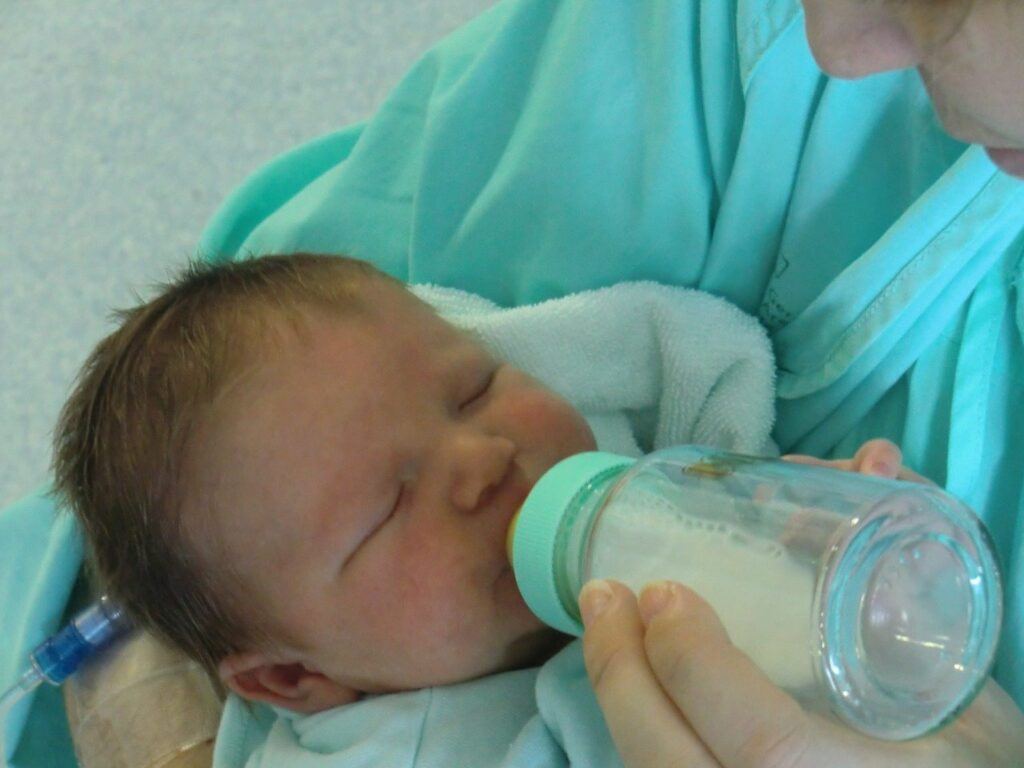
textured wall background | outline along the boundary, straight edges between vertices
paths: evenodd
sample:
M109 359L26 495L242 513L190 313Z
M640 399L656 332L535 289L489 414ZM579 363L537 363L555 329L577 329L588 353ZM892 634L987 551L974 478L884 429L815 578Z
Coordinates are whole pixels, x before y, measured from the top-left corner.
M133 303L133 290L142 292L187 260L208 217L237 183L271 157L309 138L369 116L413 61L442 36L493 4L493 0L178 0L172 3L132 0L35 0L0 4L0 507L46 481L52 426L77 369L94 343L109 331L109 310Z

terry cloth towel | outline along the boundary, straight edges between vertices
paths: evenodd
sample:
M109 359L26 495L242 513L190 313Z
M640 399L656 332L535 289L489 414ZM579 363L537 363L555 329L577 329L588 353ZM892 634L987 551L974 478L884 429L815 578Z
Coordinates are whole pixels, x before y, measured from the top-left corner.
M412 290L453 324L477 336L494 354L533 375L574 404L589 419L600 449L631 455L672 444L701 443L754 454L771 451L774 368L770 345L759 323L719 297L693 290L637 281L508 310L474 295L448 288L416 285ZM230 696L217 740L214 768L351 768L374 765L402 765L410 768L563 766L621 766L584 670L578 640L540 668L512 672L455 685L370 698L351 705L309 716L245 705Z
M758 322L729 303L702 291L635 281L507 310L481 297L455 289L415 285L412 290L454 325L474 333L494 354L539 379L584 413L602 449L633 456L671 445L700 444L753 454L775 453L769 436L773 425L774 365L769 340Z

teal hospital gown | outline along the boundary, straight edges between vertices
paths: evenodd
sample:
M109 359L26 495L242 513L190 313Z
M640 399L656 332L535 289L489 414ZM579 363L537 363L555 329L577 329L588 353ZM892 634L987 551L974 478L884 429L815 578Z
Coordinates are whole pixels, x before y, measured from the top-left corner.
M994 676L1024 706L1024 527L1020 523L1024 473L1024 365L1019 275L1024 247L1024 183L1001 174L980 151L945 136L913 71L842 82L823 76L809 54L798 0L506 0L438 45L409 72L371 120L304 145L268 164L242 185L211 221L199 250L211 260L299 250L344 253L367 259L404 280L456 286L509 306L630 280L652 280L710 291L759 317L770 332L778 365L776 442L783 451L847 457L869 437L885 436L902 445L907 464L962 497L986 520L996 542L1006 588L1006 614ZM14 659L58 621L80 553L75 532L66 524L42 525L53 506L40 496L0 514L0 545L8 548L18 578L0 579L0 602L11 621ZM585 695L585 678L565 687L548 668L536 686L537 710L503 764L597 764L607 758L586 736L597 715L574 719L567 690ZM7 727L26 765L64 765L31 759L46 749L40 725L30 725L17 741L24 715ZM524 749L540 728L551 738L549 759ZM37 699L28 720L45 724L56 706L54 699ZM2 660L0 687L13 677L17 661ZM27 579L37 602L23 605ZM569 656L556 661L576 675Z
M1020 525L1024 458L1024 364L1021 334L1024 311L1017 286L1024 246L1024 183L998 172L980 148L961 144L943 133L915 72L896 72L851 82L824 77L809 54L798 0L705 0L626 2L618 0L519 0L500 4L420 60L370 122L297 149L249 180L211 223L202 249L213 259L292 250L342 252L370 260L403 279L457 286L506 305L521 304L626 280L652 280L704 289L759 317L771 333L779 370L776 439L782 451L848 457L869 437L885 436L902 446L907 464L964 499L987 521L996 542L1007 586L1007 612L996 676L1024 705L1024 526Z

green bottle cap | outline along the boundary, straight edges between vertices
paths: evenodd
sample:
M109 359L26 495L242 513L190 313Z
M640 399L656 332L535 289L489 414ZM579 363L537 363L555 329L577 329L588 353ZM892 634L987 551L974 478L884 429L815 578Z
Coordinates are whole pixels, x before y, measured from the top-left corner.
M603 452L589 452L572 456L554 465L536 483L510 526L511 561L519 589L531 611L547 624L563 632L579 636L583 631L576 605L564 606L557 592L556 549L559 527L564 514L578 496L591 482L614 471L620 471L634 463L635 459Z

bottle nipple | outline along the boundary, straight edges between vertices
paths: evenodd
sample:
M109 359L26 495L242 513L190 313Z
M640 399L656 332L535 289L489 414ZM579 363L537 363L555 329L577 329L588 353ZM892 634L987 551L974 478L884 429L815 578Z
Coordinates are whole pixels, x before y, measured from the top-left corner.
M522 507L520 507L511 518L507 532L506 539L506 553L509 563L513 564L513 549L515 532L520 515L522 511Z

